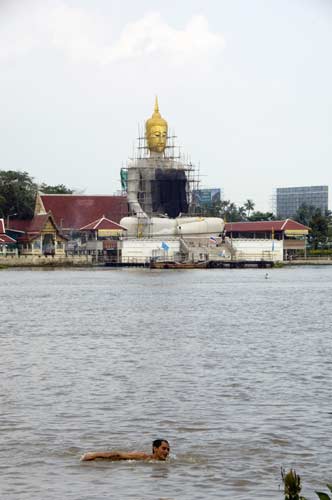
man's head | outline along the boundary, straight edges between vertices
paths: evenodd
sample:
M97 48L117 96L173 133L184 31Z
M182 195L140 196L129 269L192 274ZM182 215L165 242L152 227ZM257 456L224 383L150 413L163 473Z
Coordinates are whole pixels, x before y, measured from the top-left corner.
M152 444L153 458L157 460L162 460L162 461L166 460L168 456L170 451L170 447L168 441L164 439L155 439Z

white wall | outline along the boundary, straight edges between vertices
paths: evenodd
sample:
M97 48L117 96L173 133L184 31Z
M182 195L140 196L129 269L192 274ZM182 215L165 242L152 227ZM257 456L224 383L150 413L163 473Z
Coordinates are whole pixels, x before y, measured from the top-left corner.
M232 242L233 247L236 251L235 260L258 260L265 259L263 260L282 261L283 259L283 240L259 239L238 239L233 239Z
M136 239L126 239L119 242L122 249L122 263L133 262L147 262L153 257L158 257L162 260L174 260L175 256L180 250L180 243L179 239L162 239L142 238ZM262 239L233 239L231 242L236 253L233 257L234 260L258 260L283 261L283 242L278 240ZM227 249L223 253L224 257L219 256L224 247L202 246L189 246L189 258L195 260L203 260L207 258L211 260L221 260L225 259L229 260L231 256ZM166 253L161 246L163 241L169 245L170 249Z
M138 238L140 239L127 239L120 242L120 247L122 251L122 257L121 259L122 263L135 262L147 262L153 257L158 257L163 260L174 260L175 255L180 251L180 241L177 239L164 239L164 240ZM167 252L161 248L163 240L170 247Z

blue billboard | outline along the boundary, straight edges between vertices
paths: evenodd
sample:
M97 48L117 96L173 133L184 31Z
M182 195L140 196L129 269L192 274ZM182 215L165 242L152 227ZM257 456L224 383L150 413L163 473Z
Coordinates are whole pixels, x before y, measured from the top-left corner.
M221 189L219 188L212 188L208 189L204 189L194 190L193 193L193 202L194 202L196 206L207 207L211 207L221 201Z

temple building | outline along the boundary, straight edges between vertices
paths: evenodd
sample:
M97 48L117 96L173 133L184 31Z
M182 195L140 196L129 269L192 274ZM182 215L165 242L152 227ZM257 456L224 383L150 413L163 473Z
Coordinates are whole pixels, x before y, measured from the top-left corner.
M26 220L13 220L10 222L10 226L7 230L11 237L16 239L18 251L20 255L36 255L65 256L66 248L66 244L69 239L65 236L57 225L51 212L35 215L32 219Z

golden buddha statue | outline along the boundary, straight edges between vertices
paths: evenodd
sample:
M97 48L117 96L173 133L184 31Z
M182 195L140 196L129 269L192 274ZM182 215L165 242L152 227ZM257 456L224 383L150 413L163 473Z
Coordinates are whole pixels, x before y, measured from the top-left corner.
M193 167L187 165L174 155L174 145L171 146L169 152L165 151L167 146L168 124L159 111L158 100L156 96L153 115L145 121L145 141L144 148L141 148L141 136L140 138L138 155L128 163L127 187L127 197L130 215L121 219L120 224L127 228L129 238L144 238L141 246L134 242L129 242L126 247L126 240L122 242L122 252L127 247L127 254L122 253L123 262L130 257L130 253L136 248L141 257L148 260L155 251L157 256L161 241L168 237L175 241L183 241L185 235L195 240L196 236L208 238L212 235L218 236L224 229L224 223L222 219L215 218L199 219L190 216L190 183L186 173ZM155 246L145 242L145 238L155 238ZM179 244L177 252L186 252ZM189 256L188 246L184 245L187 250Z
M167 146L168 124L159 111L158 100L156 96L153 115L145 123L145 136L148 153L144 151L143 156L133 160L128 167L127 196L130 212L146 222L151 216L160 215L175 218L179 213L188 214L188 186L185 167L180 162L164 153Z
M145 125L146 131L146 138L148 146L150 152L160 153L164 152L166 146L167 138L168 125L166 121L161 116L158 105L158 100L156 96L154 111L151 117L147 120Z

